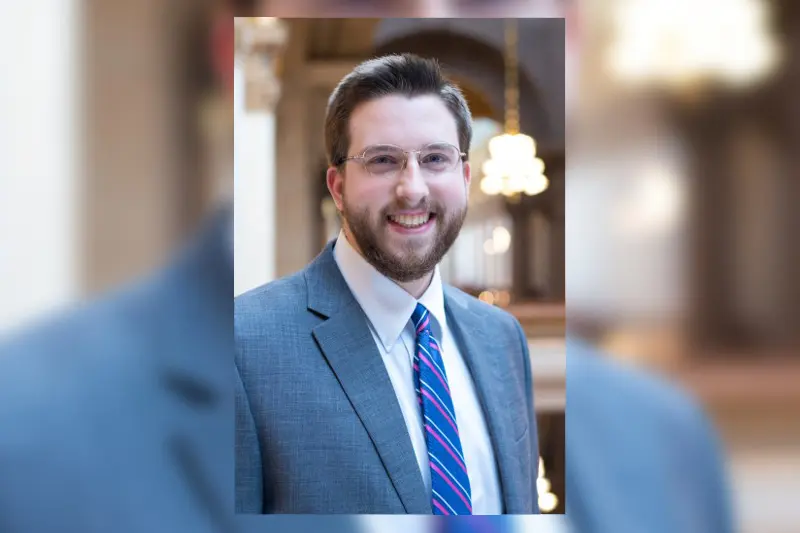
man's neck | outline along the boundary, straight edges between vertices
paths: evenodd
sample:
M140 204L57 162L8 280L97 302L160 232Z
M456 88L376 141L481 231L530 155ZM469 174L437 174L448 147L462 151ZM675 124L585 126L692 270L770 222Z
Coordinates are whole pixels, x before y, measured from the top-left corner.
M392 280L417 300L423 295L430 285L433 277L433 272L431 272L419 279L407 282L401 282L394 280Z
M401 282L391 278L388 278L403 289L413 297L418 300L423 295L430 285L433 278L434 271L432 271L418 279L405 282ZM349 231L344 232L346 238L350 245L360 256L366 260L360 248L352 237Z

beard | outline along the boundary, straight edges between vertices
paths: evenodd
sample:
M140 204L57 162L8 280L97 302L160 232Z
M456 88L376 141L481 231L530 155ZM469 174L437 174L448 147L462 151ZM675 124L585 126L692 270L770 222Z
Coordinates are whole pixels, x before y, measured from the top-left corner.
M389 206L381 210L376 216L372 216L368 208L358 209L348 203L345 195L343 199L342 218L365 259L379 272L389 278L399 282L407 282L417 280L432 272L452 246L459 234L467 213L466 201L463 207L448 210L439 204L424 203L419 208L435 214L431 236L425 240L433 239L430 244L421 244L412 235L396 252L391 249L388 233L389 223L388 217L392 210ZM398 206L399 210L409 206Z

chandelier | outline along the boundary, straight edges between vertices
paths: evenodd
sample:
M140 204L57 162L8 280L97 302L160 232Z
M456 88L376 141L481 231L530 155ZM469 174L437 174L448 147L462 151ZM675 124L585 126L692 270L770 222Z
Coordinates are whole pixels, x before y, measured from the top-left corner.
M613 20L615 36L606 58L613 73L620 80L631 83L653 83L673 88L691 88L712 81L740 87L759 81L774 71L779 62L780 50L770 29L770 3L760 0L673 0L667 3L660 0L616 0Z
M517 45L518 37L516 19L506 20L505 86L505 132L490 139L488 147L491 157L482 166L483 176L480 183L481 191L488 195L501 195L518 199L521 194L532 196L540 193L547 189L549 181L544 174L545 163L536 156L536 142L529 136L519 132L519 99Z

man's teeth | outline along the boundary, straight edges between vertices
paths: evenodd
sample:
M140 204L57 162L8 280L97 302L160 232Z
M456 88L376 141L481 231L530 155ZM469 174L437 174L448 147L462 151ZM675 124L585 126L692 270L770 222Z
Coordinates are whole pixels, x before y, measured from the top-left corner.
M389 218L396 223L402 225L402 226L411 228L420 226L428 222L430 215L429 213L422 215L415 215L411 216L405 215L393 215Z

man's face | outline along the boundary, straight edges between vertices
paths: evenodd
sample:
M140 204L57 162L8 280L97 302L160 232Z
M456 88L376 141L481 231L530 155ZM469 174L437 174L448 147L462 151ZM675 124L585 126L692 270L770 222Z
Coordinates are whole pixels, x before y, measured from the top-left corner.
M332 168L328 172L328 187L343 218L344 229L353 244L378 271L392 279L402 282L420 279L437 265L458 236L466 214L470 168L468 163L459 161L448 172L434 173L421 169L415 153L410 155L406 166L391 177L371 175L358 160L347 161L340 172ZM459 147L456 120L437 96L408 97L393 95L373 100L356 107L349 124L351 140L348 156L360 154L368 147L378 145L395 145L407 150L417 150L432 143L447 143Z

